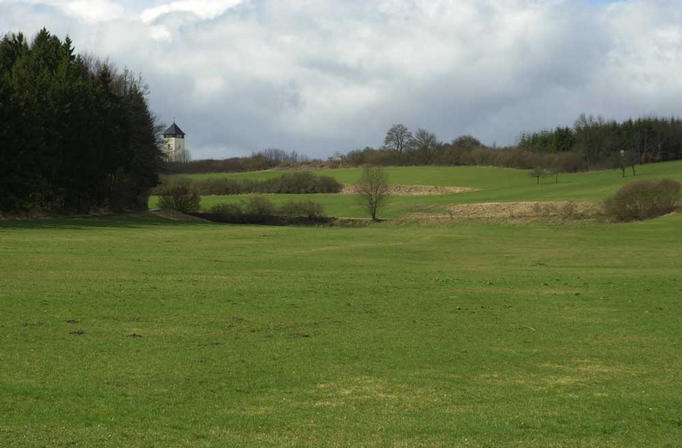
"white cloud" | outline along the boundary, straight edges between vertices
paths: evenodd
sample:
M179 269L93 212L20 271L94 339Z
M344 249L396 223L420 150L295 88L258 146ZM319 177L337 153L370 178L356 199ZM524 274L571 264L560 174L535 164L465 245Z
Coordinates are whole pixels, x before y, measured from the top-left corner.
M123 7L109 0L79 0L64 2L63 6L68 13L89 22L97 22L107 20L113 20L121 17L123 13Z
M163 41L172 41L172 34L166 27L162 26L150 26L150 35L154 40Z
M468 132L489 143L512 144L521 131L572 123L582 111L620 119L648 114L682 115L677 99L682 95L682 34L679 28L682 18L674 0L630 0L599 7L586 0L267 0L182 1L160 2L104 12L113 2L99 2L101 9L69 10L63 2L0 2L0 29L34 32L45 25L60 35L71 34L78 50L87 50L142 73L152 90L152 107L166 122L176 117L197 157L223 157L275 146L321 156L381 142L385 131L394 121L429 129L446 140Z
M116 2L111 0L25 0L21 1L13 0L0 0L0 5L4 5L2 9L9 9L22 3L32 5L44 5L56 8L71 16L89 23L113 20L121 18L124 12L124 8Z
M243 0L181 0L163 4L143 10L139 17L146 23L152 22L163 15L174 12L192 13L201 19L212 19L223 13L228 9L242 3Z

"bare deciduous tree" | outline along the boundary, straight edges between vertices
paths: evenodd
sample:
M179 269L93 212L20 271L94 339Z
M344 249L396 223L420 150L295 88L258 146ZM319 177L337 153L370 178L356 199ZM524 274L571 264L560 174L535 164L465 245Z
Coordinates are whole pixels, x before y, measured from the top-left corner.
M412 139L412 133L408 129L408 128L401 124L394 124L387 132L384 142L384 145L388 148L390 148L402 153Z
M356 191L359 195L361 203L371 215L373 221L377 221L377 212L385 205L389 198L390 194L390 187L388 183L386 175L382 167L378 166L368 166L363 169L363 173L360 182L356 187Z
M418 129L411 143L412 149L416 154L420 164L429 164L432 162L439 144L436 135L424 129Z

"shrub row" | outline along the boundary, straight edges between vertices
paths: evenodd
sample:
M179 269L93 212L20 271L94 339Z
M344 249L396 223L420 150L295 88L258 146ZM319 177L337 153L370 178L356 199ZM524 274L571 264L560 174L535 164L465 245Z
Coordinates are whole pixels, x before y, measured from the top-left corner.
M224 178L210 179L190 179L164 178L161 185L156 190L158 195L178 183L188 188L199 195L228 195L258 193L293 194L320 193L337 193L342 190L343 185L329 176L317 176L309 172L299 172L295 173L287 173L277 178L262 180Z
M324 214L323 205L313 201L289 201L277 207L272 201L260 196L251 196L237 203L226 203L217 205L211 208L210 213L205 215L209 219L222 222L233 223L278 224L313 223L322 223L330 220Z
M225 203L214 206L209 213L199 214L200 202L200 197L196 192L191 190L189 183L180 181L166 187L159 192L159 207L168 210L174 210L190 214L201 215L211 220L233 223L261 223L282 224L326 222L330 220L324 215L323 205L313 201L289 201L279 206L262 196L250 196L237 203Z
M543 153L527 149L511 148L497 149L480 146L476 147L460 147L455 144L438 144L427 156L423 152L413 151L400 152L389 149L378 149L368 148L349 152L330 164L331 167L356 166L368 165L395 166L430 165L443 166L494 166L527 169L539 167L555 172L577 172L586 169L584 158L581 154L572 152L558 153Z

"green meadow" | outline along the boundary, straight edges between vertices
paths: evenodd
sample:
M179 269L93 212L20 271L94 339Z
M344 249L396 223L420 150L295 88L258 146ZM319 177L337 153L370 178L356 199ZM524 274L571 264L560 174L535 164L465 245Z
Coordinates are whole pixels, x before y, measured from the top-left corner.
M169 221L148 215L0 221L0 447L679 447L682 433L682 214L676 213L650 221L625 224L589 223L478 223L403 225L386 222L365 227L276 227ZM539 186L524 171L489 168L427 168L389 168L391 183L479 187L475 194L394 197L390 215L458 202L603 199L625 182L616 171L559 176L558 185L547 179ZM363 216L352 196L319 195L334 215ZM640 166L638 179L667 177L682 180L682 163ZM359 178L359 169L325 171L348 184Z
M625 179L619 170L613 170L559 175L557 180L552 176L541 179L540 185L524 170L488 167L388 167L386 171L389 182L396 184L470 187L479 190L474 192L432 196L394 196L382 214L385 218L395 218L408 213L423 212L440 212L446 205L489 202L540 201L601 201L613 194L622 186L632 181L667 178L682 181L682 161L637 166L636 178L628 171ZM292 200L310 199L322 203L330 216L362 217L368 215L354 195L328 194L306 194L302 195L264 195L277 203ZM357 184L361 175L361 168L314 170L314 174L330 176L345 184ZM246 178L260 180L281 176L286 171L270 170L257 172L223 174L191 175L185 176L192 178L213 178L217 177ZM227 203L242 200L241 195L227 196L206 196L202 198L201 209L206 210L220 203ZM155 206L156 202L152 197L150 206Z

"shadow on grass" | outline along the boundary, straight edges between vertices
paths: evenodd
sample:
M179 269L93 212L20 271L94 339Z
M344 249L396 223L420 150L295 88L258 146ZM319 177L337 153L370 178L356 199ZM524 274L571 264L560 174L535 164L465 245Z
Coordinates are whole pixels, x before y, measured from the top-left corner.
M134 214L125 214L94 216L62 217L37 218L15 219L0 219L0 230L5 229L50 229L83 230L90 228L140 228L158 226L176 226L199 225L206 225L212 223L189 221L176 221L142 213L136 213Z

